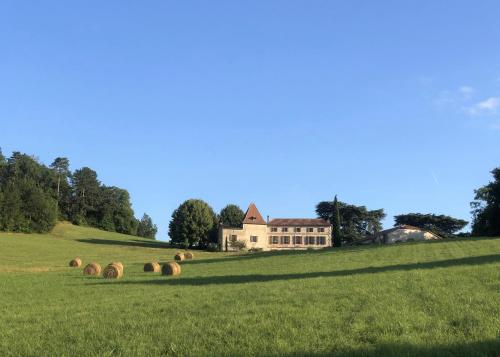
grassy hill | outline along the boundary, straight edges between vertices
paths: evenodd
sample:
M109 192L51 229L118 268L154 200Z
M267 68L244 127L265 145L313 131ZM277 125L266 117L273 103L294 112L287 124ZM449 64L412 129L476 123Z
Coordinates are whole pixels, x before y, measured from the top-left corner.
M181 276L173 279L142 272L143 263L153 260L169 261L175 252L154 241L60 223L50 235L0 234L0 356L44 356L197 355L201 356L268 355L303 356L353 355L408 356L436 355L500 356L500 239L470 239L319 251L261 253L242 255L196 252L194 261L183 263ZM67 267L68 260L80 256L85 263L95 261L103 264L118 260L125 264L125 277L117 282L83 276L81 270Z

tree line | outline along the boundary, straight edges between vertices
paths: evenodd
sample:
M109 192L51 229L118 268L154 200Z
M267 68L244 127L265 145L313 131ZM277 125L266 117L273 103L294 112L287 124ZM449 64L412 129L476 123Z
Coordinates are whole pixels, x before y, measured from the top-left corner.
M105 185L100 182L95 171L87 167L71 171L69 159L62 157L57 157L48 168L34 157L14 151L8 159L0 151L0 231L6 231L30 233L35 232L42 233L50 231L58 220L66 220L78 225L84 225L109 231L145 237L155 239L157 227L146 213L140 220L135 218L128 191L118 187Z

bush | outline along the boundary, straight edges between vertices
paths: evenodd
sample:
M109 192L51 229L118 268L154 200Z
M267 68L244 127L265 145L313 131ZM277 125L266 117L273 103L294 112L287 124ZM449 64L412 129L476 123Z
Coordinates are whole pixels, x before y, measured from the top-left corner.
M249 252L262 252L263 250L263 248L253 248L249 249Z
M244 241L239 241L235 240L230 242L230 247L238 251L243 250L246 248L246 242Z

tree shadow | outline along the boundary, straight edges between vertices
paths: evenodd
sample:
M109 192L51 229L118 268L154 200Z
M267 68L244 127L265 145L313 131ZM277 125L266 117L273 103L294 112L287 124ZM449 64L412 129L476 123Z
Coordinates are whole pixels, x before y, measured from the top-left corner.
M500 262L500 254L489 255L474 257L469 257L430 262L402 264L377 267L369 267L354 269L333 271L317 272L297 273L270 275L259 274L241 275L232 275L182 278L171 279L165 278L146 281L121 281L120 284L133 284L144 285L155 284L160 285L183 286L225 285L230 284L255 283L282 281L301 279L319 278L324 277L328 278L367 274L375 274L384 272L401 271L407 271L419 269L430 269L469 265L480 265Z
M365 250L379 248L378 244L373 246L355 247L331 248L327 248L312 250L289 250L258 252L249 252L235 253L235 255L229 255L222 257L197 260L189 260L182 263L184 265L189 265L206 264L235 261L240 261L252 259L266 258L284 256L294 256L309 255L322 254L333 251L346 253L355 252L361 252Z
M280 354L280 356L292 357L307 356L319 357L336 356L340 357L347 356L357 357L360 356L374 356L395 357L404 356L409 357L432 356L438 357L445 356L451 357L454 356L462 356L491 357L500 356L500 338L495 339L489 339L484 341L466 342L454 344L431 346L425 345L386 343L378 344L376 343L370 346L354 349L344 349L322 352L312 352L303 351L286 354ZM271 356L271 354L262 354L259 356Z
M120 240L116 240L96 239L92 238L90 239L78 239L75 241L91 244L106 245L134 247L151 248L172 248L169 244L164 242L154 241L148 242L150 241L136 240L128 240L124 241Z

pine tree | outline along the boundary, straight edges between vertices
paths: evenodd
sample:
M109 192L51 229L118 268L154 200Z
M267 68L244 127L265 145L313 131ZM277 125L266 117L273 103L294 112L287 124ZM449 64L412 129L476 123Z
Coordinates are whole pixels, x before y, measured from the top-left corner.
M333 207L333 213L332 222L331 222L333 226L333 243L335 247L341 247L342 243L340 225L340 217L339 206L337 198L337 196L336 195L334 200Z

